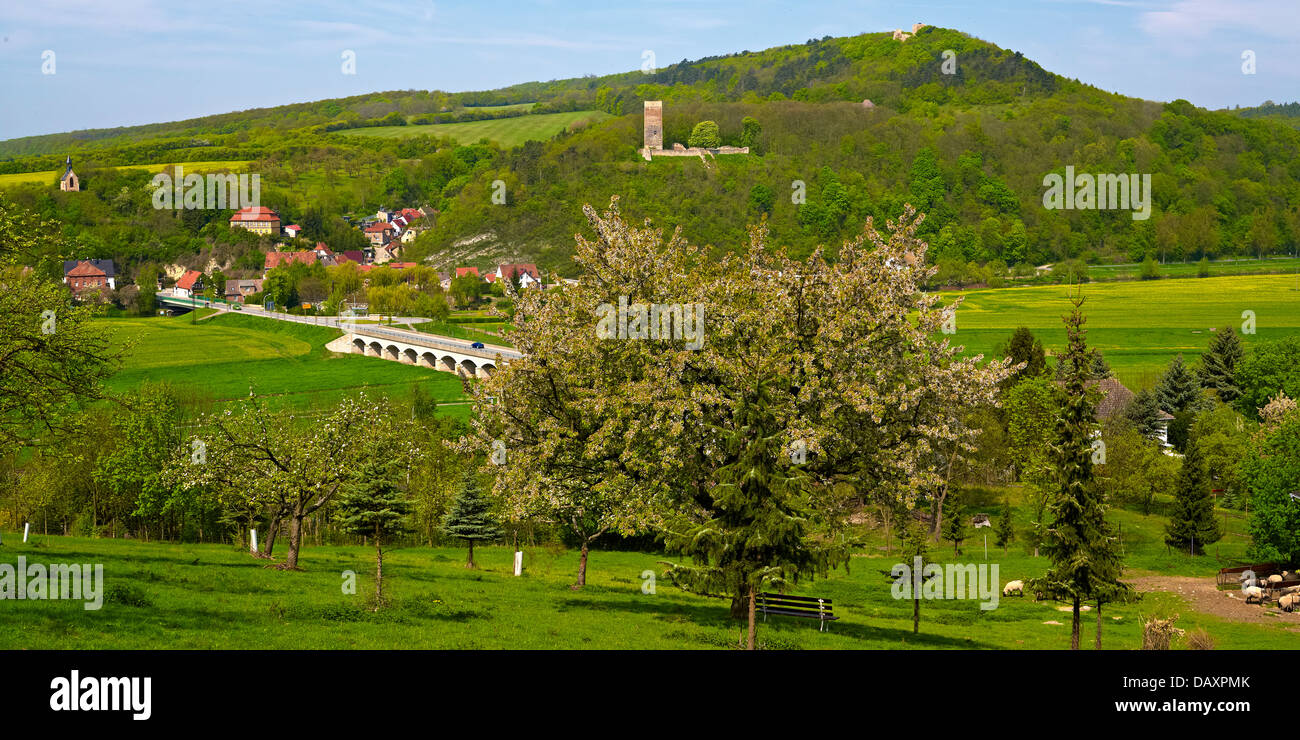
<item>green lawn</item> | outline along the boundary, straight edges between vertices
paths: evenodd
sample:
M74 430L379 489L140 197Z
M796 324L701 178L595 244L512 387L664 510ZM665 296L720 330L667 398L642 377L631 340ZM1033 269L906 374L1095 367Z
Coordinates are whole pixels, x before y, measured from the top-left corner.
M124 393L146 381L166 381L201 400L226 401L248 397L250 385L258 395L268 396L273 405L305 407L331 403L362 388L397 399L408 398L412 385L417 384L439 402L465 399L460 380L453 374L355 355L336 355L323 346L341 334L339 330L235 314L225 314L192 324L188 314L172 318L104 319L118 345L130 349L122 369L109 382L109 388Z
M531 140L545 141L581 121L595 122L608 118L609 114L598 111L576 111L560 113L535 114L491 120L441 124L374 127L348 130L342 135L390 138L403 138L421 135L450 137L462 144L473 143L485 138L495 142L503 148L510 148Z
M373 548L306 544L302 554L303 573L275 571L230 545L146 543L135 541L44 536L38 522L27 545L15 532L4 532L0 561L103 563L107 597L102 610L90 611L68 601L10 601L0 612L0 649L260 648L265 649L444 648L715 649L736 646L743 626L728 618L726 601L685 594L660 577L653 594L642 593L643 571L661 572L660 553L592 551L586 589L571 591L578 553L557 548L525 547L525 573L516 579L511 572L512 553L508 547L476 547L479 570L465 570L463 548L391 548L384 557L385 589L393 603L376 614L365 607L373 586ZM911 634L911 601L894 599L886 574L900 556L884 552L881 536L872 534L847 574L842 568L825 580L802 581L795 593L831 598L840 619L822 634L810 620L774 617L759 627L759 645L771 649L1059 649L1068 647L1070 615L1054 603L1014 597L1000 598L996 609L981 610L976 600L924 600L920 636ZM1205 628L1223 649L1298 649L1300 636L1285 624L1244 624L1193 612L1173 594L1151 593L1138 602L1104 608L1104 649L1138 648L1142 616L1180 614L1179 628ZM1157 534L1164 518L1121 511L1125 545L1134 571L1211 576L1219 564L1211 555L1194 558L1166 554ZM1014 547L1007 557L994 547L985 562L981 538L967 541L961 562L998 564L1000 582L1042 574L1047 562ZM358 573L356 595L342 593L343 572ZM1084 614L1085 649L1091 649L1096 617ZM1242 538L1229 536L1223 555L1243 549ZM951 558L951 545L934 546L936 560Z
M1212 328L1231 327L1240 331L1243 311L1254 311L1257 334L1242 336L1245 345L1261 339L1274 339L1300 331L1300 295L1294 275L1254 275L1182 280L1084 284L1087 337L1089 345L1100 349L1120 380L1134 390L1152 385L1169 362L1178 352L1191 362L1208 347ZM1069 286L1035 286L1029 287L964 291L965 299L957 313L956 334L950 338L969 352L988 355L1018 326L1030 327L1050 352L1064 351L1066 333L1060 317L1067 312Z

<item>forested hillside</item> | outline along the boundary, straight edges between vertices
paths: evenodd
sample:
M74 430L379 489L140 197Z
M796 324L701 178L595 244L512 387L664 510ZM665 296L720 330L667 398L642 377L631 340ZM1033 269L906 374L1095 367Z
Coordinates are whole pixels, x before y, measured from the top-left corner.
M720 250L737 248L747 225L766 217L777 240L805 253L819 243L834 244L861 231L868 217L891 219L910 201L928 215L920 231L955 282L977 264L994 273L1075 259L1085 263L1188 260L1293 253L1300 238L1300 131L1269 117L1197 108L1184 101L1157 103L1120 96L1051 74L1023 56L949 29L927 28L903 42L875 33L682 62L654 71L523 84L483 93L395 92L241 112L177 123L0 141L0 172L56 170L70 153L90 192L61 194L47 184L12 187L6 193L61 221L90 257L116 257L127 262L215 259L251 268L271 242L226 230L227 212L157 212L150 205L149 172L103 171L107 165L250 159L247 171L261 174L263 202L337 249L353 248L360 235L339 217L385 206L430 205L441 211L436 227L417 240L411 256L439 262L519 257L567 273L574 233L584 228L580 208L621 195L626 212L666 227L682 226L690 240ZM423 136L357 137L348 129L527 115L561 110L601 110L615 117L507 150L488 142L467 146ZM1076 172L1150 174L1154 202L1149 220L1122 210L1045 210L1043 177L1071 165ZM665 142L685 142L697 121L716 120L724 143L752 145L751 154L720 157L708 164L693 158L641 160L641 102L664 100ZM506 204L492 202L497 180L505 184ZM955 66L943 67L949 49Z

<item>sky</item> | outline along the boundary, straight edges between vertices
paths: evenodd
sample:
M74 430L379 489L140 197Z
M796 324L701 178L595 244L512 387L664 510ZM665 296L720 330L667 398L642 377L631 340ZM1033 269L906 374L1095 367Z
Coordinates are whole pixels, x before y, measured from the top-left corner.
M521 82L621 72L714 55L803 42L809 39L908 28L915 22L953 28L1026 55L1050 71L1126 95L1161 101L1183 98L1208 109L1300 100L1300 4L1295 0L1000 0L896 2L816 0L565 0L313 0L224 0L217 2L142 0L0 0L0 139L73 130L182 120L204 115L396 89L483 90ZM355 58L355 74L343 74L345 53ZM1244 73L1246 52L1253 52L1254 74Z

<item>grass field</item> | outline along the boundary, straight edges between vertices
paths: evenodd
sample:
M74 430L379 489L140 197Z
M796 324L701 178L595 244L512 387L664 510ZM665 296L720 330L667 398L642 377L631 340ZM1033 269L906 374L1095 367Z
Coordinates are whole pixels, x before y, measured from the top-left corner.
M1293 275L1300 269L1300 259L1287 257L1272 257L1264 259L1239 259L1214 261L1207 263L1210 276L1216 276L1288 272ZM1088 265L1089 278L1096 280L1133 280L1139 278L1141 266L1136 264L1122 265ZM1198 262L1175 262L1159 265L1159 277L1164 278L1197 278L1200 268Z
M661 572L661 553L592 551L586 589L571 591L578 553L557 548L524 546L524 576L512 576L510 547L476 547L479 570L465 570L463 548L391 548L384 557L385 589L392 605L375 613L365 604L373 589L373 548L306 544L301 555L304 572L277 572L229 545L152 543L39 535L38 522L27 545L13 532L4 532L0 561L103 563L107 596L102 610L90 611L71 601L11 601L0 612L0 649L261 648L265 649L452 648L718 649L736 647L743 625L728 618L726 602L683 593L659 577L653 594L642 593L643 571ZM872 533L847 573L841 568L825 580L802 581L794 593L832 598L839 620L821 634L813 621L774 617L759 626L759 645L771 649L1059 649L1068 647L1070 615L1056 603L1011 597L999 598L997 609L981 610L979 600L926 600L921 607L921 635L912 635L910 601L893 599L888 571L900 556L884 551L881 536ZM1153 591L1134 603L1104 607L1103 649L1138 648L1142 617L1178 615L1180 629L1204 628L1223 649L1300 649L1300 615L1277 615L1275 624L1244 623L1194 611L1175 594ZM1221 562L1209 554L1195 558L1166 552L1160 540L1163 516L1113 511L1122 529L1130 577L1152 572L1210 577ZM998 563L1000 583L1042 574L1048 562L1014 547L1007 556L992 547L986 562L981 538L966 541L960 563ZM1223 543L1213 548L1226 558L1244 551L1239 520ZM343 571L358 573L356 595L342 593ZM1096 615L1084 613L1085 649L1091 649ZM937 545L931 550L937 562L952 559L951 545Z
M348 130L344 135L389 138L403 138L421 135L450 137L462 144L473 143L485 138L495 142L503 148L510 148L531 140L545 141L581 121L597 122L610 116L601 111L576 111L559 113L537 114L490 120L440 124L374 127Z
M460 380L452 374L354 355L335 355L323 347L340 333L334 329L233 314L225 314L193 324L188 314L172 318L104 319L118 345L130 348L122 369L107 383L111 389L124 393L146 381L166 381L196 397L218 402L246 398L251 388L273 405L300 408L335 402L341 397L363 389L398 400L409 397L412 385L418 384L439 402L465 400ZM448 407L449 414L464 415L469 407Z
M215 160L174 163L159 163L117 166L112 168L118 170L137 169L153 171L160 171L164 168L169 168L179 164L187 172L200 173L223 170L238 171L250 163L246 160ZM55 185L63 170L50 170L26 173L0 174L0 188L32 183Z
M1088 345L1099 348L1120 380L1133 390L1152 385L1175 355L1181 352L1190 363L1205 350L1212 335L1209 328L1242 327L1244 310L1255 312L1257 334L1242 336L1245 345L1261 339L1274 339L1300 331L1300 295L1294 275L1256 275L1199 279L1087 284L1083 287ZM1028 326L1052 353L1062 352L1065 345L1065 331L1061 318L1070 308L1066 298L1069 286L1037 286L968 291L958 312L953 342L964 346L968 352L989 355L1018 326Z

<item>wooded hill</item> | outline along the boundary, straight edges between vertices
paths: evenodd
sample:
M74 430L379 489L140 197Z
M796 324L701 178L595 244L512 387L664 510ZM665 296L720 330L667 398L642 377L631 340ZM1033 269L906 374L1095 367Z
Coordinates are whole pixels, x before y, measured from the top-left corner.
M311 222L311 238L342 234L338 213L428 203L442 211L437 227L417 241L414 257L433 256L438 261L525 259L566 273L584 202L602 206L618 193L628 214L669 228L680 225L691 242L730 250L742 244L746 226L766 217L778 241L802 252L858 234L868 217L893 218L907 201L929 214L921 232L931 242L931 259L1025 266L1074 259L1097 262L1292 253L1300 239L1300 131L1276 120L1203 110L1181 100L1165 104L1124 97L1051 74L1023 56L952 30L928 27L903 42L878 32L684 62L653 71L520 84L499 90L463 93L393 92L214 116L185 122L0 142L0 171L55 169L69 150L89 166L222 159L254 159L248 170L262 173L264 203L282 211L287 223ZM132 259L202 251L220 240L226 213L149 214L146 173L122 173L105 189L84 176L100 204L33 185L8 192L60 220L101 257L129 247ZM425 136L390 139L349 137L347 127L438 122L484 116L473 107L523 104L542 111L600 109L615 118L506 151L490 145L463 146ZM1043 177L1069 165L1078 173L1151 174L1154 202L1149 220L1134 220L1130 211L1048 210L1043 207ZM685 143L695 122L714 119L726 144L752 143L752 154L721 157L708 165L695 158L640 160L642 100L665 101L665 141ZM495 180L506 183L507 204L492 203ZM955 73L943 74L944 50L955 51ZM801 182L807 203L791 202Z

